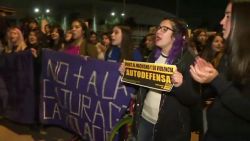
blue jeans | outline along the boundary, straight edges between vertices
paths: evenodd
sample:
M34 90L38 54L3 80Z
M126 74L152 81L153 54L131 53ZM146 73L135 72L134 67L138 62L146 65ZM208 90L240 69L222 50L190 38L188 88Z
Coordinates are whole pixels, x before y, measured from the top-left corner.
M147 121L142 117L141 117L139 122L139 126L137 138L137 141L153 141L153 134L154 124L151 123Z

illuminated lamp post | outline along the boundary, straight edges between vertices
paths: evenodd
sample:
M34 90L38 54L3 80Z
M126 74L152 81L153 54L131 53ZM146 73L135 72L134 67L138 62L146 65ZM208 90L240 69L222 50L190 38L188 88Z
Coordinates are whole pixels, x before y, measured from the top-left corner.
M33 10L33 11L37 16L36 18L40 25L41 25L41 29L44 33L45 31L44 32L44 27L47 23L48 24L52 22L52 18L49 16L51 13L51 9L47 8L43 9L41 9L37 7L36 6Z

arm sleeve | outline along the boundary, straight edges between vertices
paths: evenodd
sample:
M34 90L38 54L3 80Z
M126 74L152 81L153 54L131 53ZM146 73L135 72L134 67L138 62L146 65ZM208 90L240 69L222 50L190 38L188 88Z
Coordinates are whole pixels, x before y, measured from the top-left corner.
M250 121L250 109L249 111L250 105L250 94L249 96L250 91L250 87L249 83L246 85L240 87L235 85L232 81L230 81L226 80L220 73L212 82L211 85L217 90L218 98L220 98L221 101L224 106L229 110L235 114L249 121Z
M192 80L192 79L190 75L186 75L185 74L183 83L180 87L174 88L174 92L173 94L182 104L187 106L191 106L195 104L200 100L199 89L199 84Z
M173 89L173 96L174 96L184 105L188 106L192 106L199 102L201 97L200 97L199 93L200 87L199 83L195 82L192 78L189 72L189 66L194 62L194 58L191 53L187 51L183 56L181 60L182 60L177 66L179 71L182 73L183 77L183 83L180 87L174 88Z

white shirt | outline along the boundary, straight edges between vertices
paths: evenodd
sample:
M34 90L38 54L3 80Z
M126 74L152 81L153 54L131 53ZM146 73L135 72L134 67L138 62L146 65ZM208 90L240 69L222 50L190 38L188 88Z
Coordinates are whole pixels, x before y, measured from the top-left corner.
M153 124L156 124L158 117L159 109L161 98L161 91L157 91L157 90L150 89L148 92L144 101L144 107L143 105L142 115L141 115L144 119ZM160 57L154 62L157 63L165 64L165 63L167 60L167 58L162 56L161 54Z

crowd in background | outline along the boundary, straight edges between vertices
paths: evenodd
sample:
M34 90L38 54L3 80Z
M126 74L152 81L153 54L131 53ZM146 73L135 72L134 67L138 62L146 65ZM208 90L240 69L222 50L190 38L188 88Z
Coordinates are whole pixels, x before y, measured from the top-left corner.
M17 52L29 49L31 49L35 57L39 55L41 48L48 48L54 50L76 55L82 55L87 56L101 60L110 60L114 59L114 58L110 59L112 50L116 52L112 57L116 57L115 58L115 62L118 62L127 57L131 55L134 57L134 60L142 61L146 61L147 57L154 48L155 32L156 26L151 26L155 29L149 31L145 35L141 37L141 41L139 43L135 43L133 36L133 28L129 27L130 26L120 24L114 25L114 28L109 30L110 31L102 32L103 31L96 32L91 29L87 27L86 23L82 20L78 19L73 20L69 29L65 31L62 28L59 24L54 24L46 23L46 25L40 25L36 19L30 19L24 22L27 24L16 25L14 26L7 26L2 27L0 43L0 53L8 53ZM218 31L208 31L204 28L200 28L198 29L193 29L188 39L189 39L190 47L196 55L204 55L204 52L223 52L223 38L221 42L214 38L215 33L217 39L219 35ZM116 28L119 28L124 36L127 36L122 43L118 43L124 45L117 45L115 40L116 32ZM218 46L222 47L210 47L213 46L217 46L217 43L211 43L214 42L220 42ZM114 48L118 46L118 53ZM214 57L212 56L216 54L211 55L208 57ZM131 51L126 53L126 50ZM206 51L210 49L212 51ZM205 53L207 57L208 53Z

